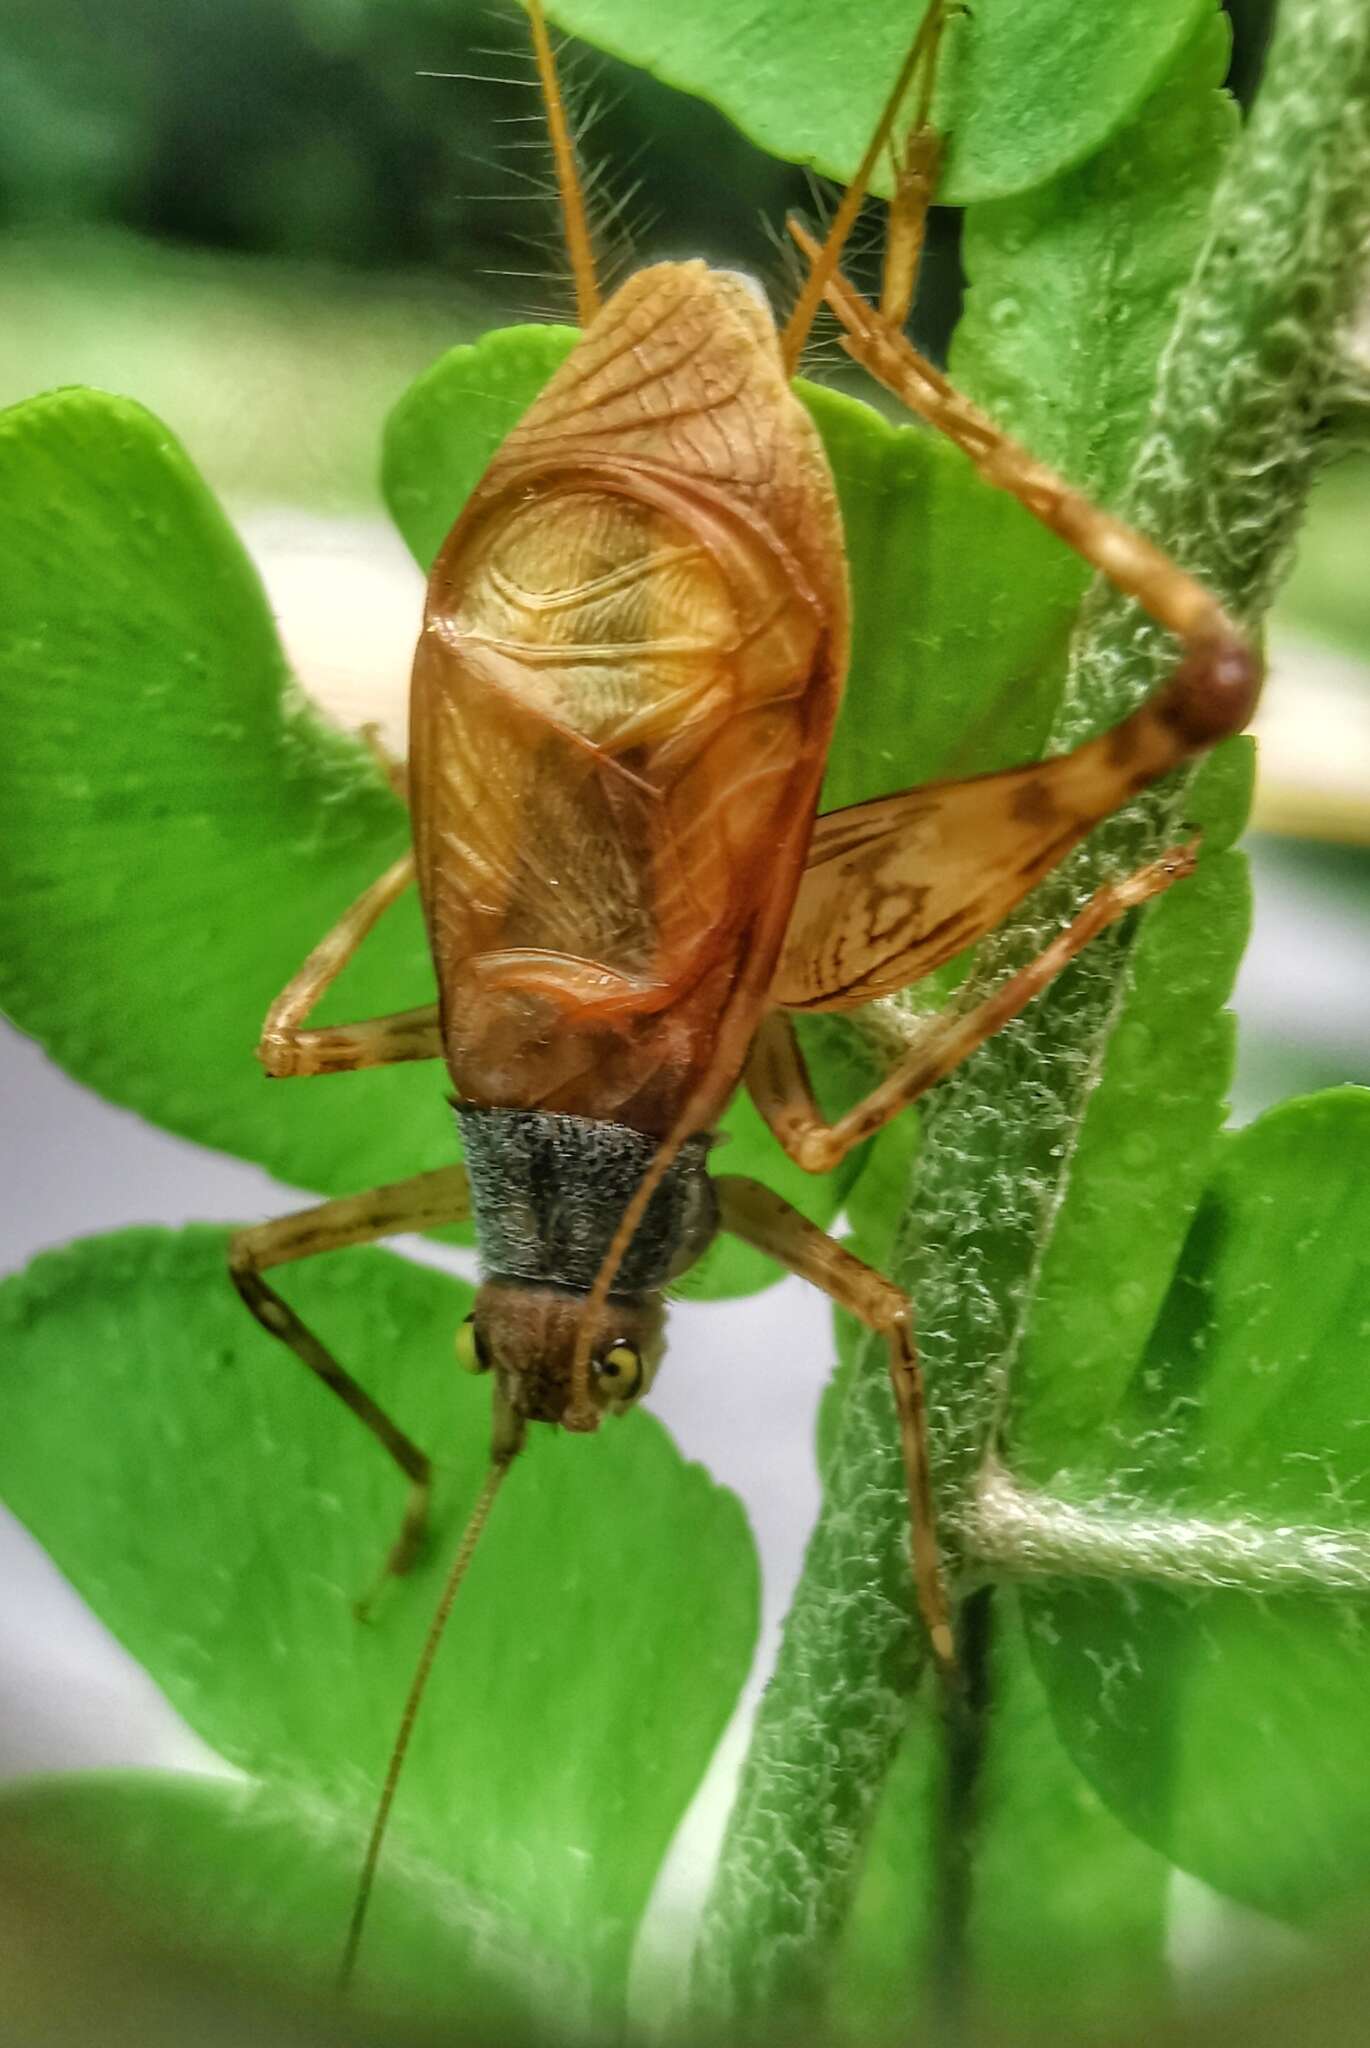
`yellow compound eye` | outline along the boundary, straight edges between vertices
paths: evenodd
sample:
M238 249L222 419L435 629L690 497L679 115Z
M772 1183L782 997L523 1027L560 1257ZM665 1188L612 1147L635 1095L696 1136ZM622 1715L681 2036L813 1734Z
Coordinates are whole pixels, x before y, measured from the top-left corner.
M610 1345L594 1364L596 1375L615 1399L631 1399L640 1391L643 1376L641 1357L636 1346L622 1338Z
M490 1363L487 1348L476 1330L474 1316L468 1315L457 1332L455 1343L457 1363L465 1371L478 1374L488 1370Z

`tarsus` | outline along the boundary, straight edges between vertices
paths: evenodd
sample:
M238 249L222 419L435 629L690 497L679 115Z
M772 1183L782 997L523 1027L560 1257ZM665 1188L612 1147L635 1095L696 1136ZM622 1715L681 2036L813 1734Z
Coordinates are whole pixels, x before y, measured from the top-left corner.
M781 338L781 351L788 372L792 375L814 319L863 202L880 156L885 148L916 70L929 50L935 51L944 22L945 0L933 0L910 47L857 170L845 192Z

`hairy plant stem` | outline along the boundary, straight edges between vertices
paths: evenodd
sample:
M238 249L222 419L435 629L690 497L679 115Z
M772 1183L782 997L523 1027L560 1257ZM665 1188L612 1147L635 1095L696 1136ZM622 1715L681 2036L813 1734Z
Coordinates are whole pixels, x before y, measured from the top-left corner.
M966 1551L986 1573L1017 1580L1047 1576L1130 1578L1151 1583L1211 1590L1223 1588L1264 1594L1299 1588L1329 1596L1350 1595L1363 1599L1370 1591L1370 1533L1288 1524L1268 1525L1246 1516L1218 1519L1138 1512L1125 1500L1073 1503L1041 1490L1020 1487L992 1460L966 1514L961 1534Z
M994 1612L992 1587L983 1586L963 1601L958 1618L957 1648L962 1684L959 1694L944 1702L945 1728L941 1798L935 1821L937 1888L927 1967L934 2035L939 2048L953 2048L964 2032L972 1985L970 1918L991 1707L990 1670Z
M1370 218L1370 12L1361 0L1284 0L1255 110L1222 175L1203 252L1181 304L1124 510L1141 529L1164 540L1249 626L1261 618L1285 565L1319 453L1337 347L1355 296ZM750 1751L695 1958L695 2003L714 2019L768 2021L816 2003L856 1883L863 1848L925 1658L908 1597L904 1500L882 1357L869 1347L854 1376L829 1464L827 1494ZM916 1300L930 1390L939 1500L956 1568L1013 1572L1029 1531L976 1520L976 1487L1006 1429L1011 1375L1105 1045L1126 998L1133 932L1123 928L1095 945L1067 981L929 1097L917 1184L896 1252L895 1273ZM1096 586L1083 612L1052 751L1117 717L1155 684L1173 657L1162 635L1114 593ZM1158 852L1182 821L1185 786L1174 782L1111 823L1001 933L978 969L987 983L1009 972L1066 920L1100 878ZM1109 1572L1134 1568L1124 1503L1109 1508ZM1167 1540L1156 1515L1137 1527L1136 1565L1152 1572ZM989 1556L973 1549L993 1529Z

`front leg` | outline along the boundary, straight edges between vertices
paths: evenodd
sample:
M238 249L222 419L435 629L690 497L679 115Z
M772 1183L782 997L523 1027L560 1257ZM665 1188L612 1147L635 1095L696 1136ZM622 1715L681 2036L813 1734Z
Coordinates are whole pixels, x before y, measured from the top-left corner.
M947 1682L956 1680L956 1658L937 1544L929 1459L924 1391L914 1336L912 1303L900 1289L854 1256L769 1189L751 1179L724 1175L715 1180L722 1228L773 1257L849 1311L885 1340L899 1429L909 1507L911 1555L916 1596L938 1667Z

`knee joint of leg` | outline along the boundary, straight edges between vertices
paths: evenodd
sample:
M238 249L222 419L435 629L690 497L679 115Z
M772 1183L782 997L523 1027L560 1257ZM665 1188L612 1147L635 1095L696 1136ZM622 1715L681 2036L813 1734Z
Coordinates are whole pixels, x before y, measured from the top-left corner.
M841 1150L834 1143L831 1133L823 1128L807 1127L796 1134L793 1146L793 1152L797 1162L805 1171L817 1174L829 1171L841 1160Z
M256 1049L256 1056L263 1067L268 1078L290 1078L297 1075L300 1065L299 1050L293 1033L275 1031L263 1034Z
M256 1232L250 1229L238 1232L230 1240L228 1251L228 1265L230 1277L240 1292L250 1292L258 1277L259 1269L254 1242Z
M1196 751L1242 730L1250 722L1260 693L1263 671L1259 656L1242 641L1234 639L1196 648L1183 662L1156 702L1156 714L1175 731L1185 747Z

